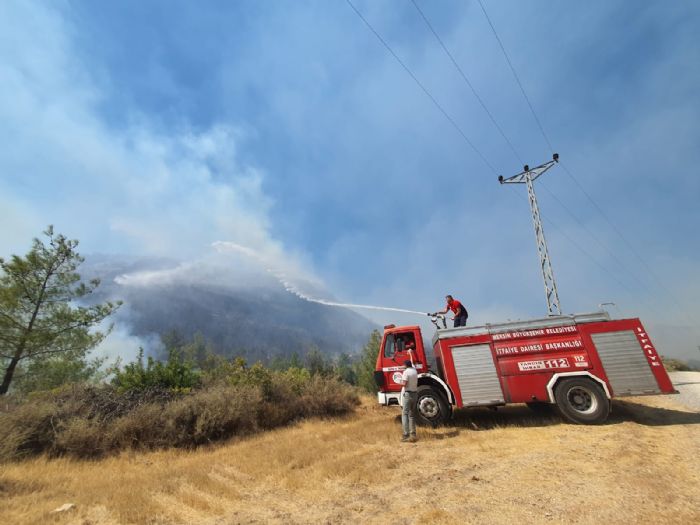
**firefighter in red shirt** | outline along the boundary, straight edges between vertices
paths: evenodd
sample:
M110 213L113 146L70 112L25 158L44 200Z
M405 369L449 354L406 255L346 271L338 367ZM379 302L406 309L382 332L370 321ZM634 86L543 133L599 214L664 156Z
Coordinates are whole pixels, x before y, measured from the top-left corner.
M447 302L446 306L444 310L438 313L442 314L446 314L450 309L454 314L454 327L466 326L466 322L468 317L467 309L463 306L461 302L455 299L451 295L447 295L446 298Z

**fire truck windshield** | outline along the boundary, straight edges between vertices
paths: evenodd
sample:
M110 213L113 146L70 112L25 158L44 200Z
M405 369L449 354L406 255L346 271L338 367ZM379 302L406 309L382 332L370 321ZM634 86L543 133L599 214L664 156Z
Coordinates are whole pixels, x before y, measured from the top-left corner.
M394 356L395 352L395 340L393 334L386 335L384 350L384 356L390 358Z
M388 358L396 358L398 354L401 359L405 359L409 350L416 351L415 337L413 333L407 332L409 333L390 334L386 336L384 348L384 356Z

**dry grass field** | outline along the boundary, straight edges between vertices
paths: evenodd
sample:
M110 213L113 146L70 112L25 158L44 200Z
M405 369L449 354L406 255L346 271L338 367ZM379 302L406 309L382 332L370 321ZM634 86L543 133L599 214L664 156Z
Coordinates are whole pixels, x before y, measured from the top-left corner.
M177 450L148 453L128 453L98 461L32 459L0 466L0 522L4 524L41 523L75 524L170 523L216 524L239 523L631 523L700 523L700 414L683 409L668 396L617 401L609 423L595 428L563 424L557 417L535 416L525 407L515 406L493 412L486 409L460 413L452 427L419 430L419 443L401 445L397 409L379 408L368 398L353 416L331 421L316 420L191 452ZM75 503L75 509L56 515L49 512L65 503Z

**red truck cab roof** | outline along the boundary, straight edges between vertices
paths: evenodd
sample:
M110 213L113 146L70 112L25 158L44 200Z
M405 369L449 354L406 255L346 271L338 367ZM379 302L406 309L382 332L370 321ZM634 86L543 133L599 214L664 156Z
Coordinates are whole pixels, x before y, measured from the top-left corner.
M392 333L412 331L416 331L416 330L420 331L420 326L416 325L404 326L386 325L384 332L386 334Z

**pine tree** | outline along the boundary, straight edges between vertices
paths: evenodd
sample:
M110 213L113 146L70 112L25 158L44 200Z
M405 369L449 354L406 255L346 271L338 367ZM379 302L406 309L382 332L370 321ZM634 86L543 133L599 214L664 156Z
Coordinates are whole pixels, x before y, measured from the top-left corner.
M78 241L66 239L63 235L56 235L50 225L44 233L48 239L47 244L35 238L31 249L25 257L13 255L8 262L0 257L0 359L4 371L0 395L7 393L18 365L24 362L30 364L38 360L55 358L63 355L81 358L102 341L108 332L90 331L114 312L121 303L107 303L88 306L76 304L76 300L86 298L99 284L99 279L94 279L87 283L83 282L75 270L84 260L77 252Z
M382 335L378 330L374 330L370 335L369 339L362 351L360 359L355 365L355 369L357 381L357 385L361 388L369 392L376 393L378 389L374 377L377 358L381 342Z

